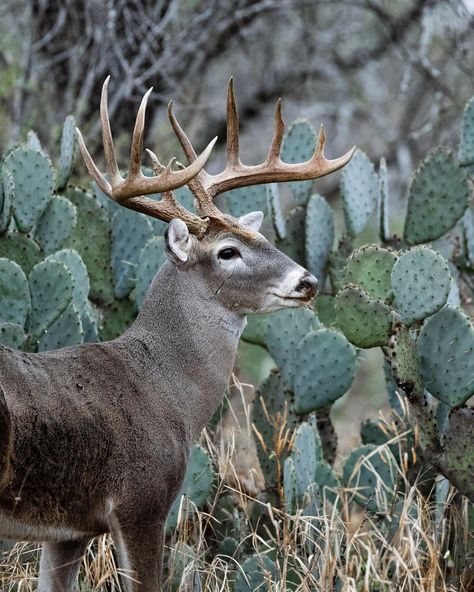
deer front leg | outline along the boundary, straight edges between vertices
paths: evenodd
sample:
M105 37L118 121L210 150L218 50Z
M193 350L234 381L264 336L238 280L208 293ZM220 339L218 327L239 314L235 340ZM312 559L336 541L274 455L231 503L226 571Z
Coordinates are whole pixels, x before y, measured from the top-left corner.
M111 529L114 542L118 552L119 565L122 576L122 581L127 592L161 592L162 580L162 563L164 528L164 522L162 517L145 515L136 516L118 517L111 521Z
M41 556L38 592L70 592L74 584L80 565L82 559L88 543L90 539L80 539L82 540L59 542L52 543L50 542L43 544Z

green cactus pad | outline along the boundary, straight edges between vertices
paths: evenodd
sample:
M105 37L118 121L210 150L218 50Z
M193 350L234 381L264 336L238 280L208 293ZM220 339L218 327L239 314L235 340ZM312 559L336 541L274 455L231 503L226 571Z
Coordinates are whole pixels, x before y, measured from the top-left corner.
M324 287L326 276L328 256L333 246L334 240L334 217L333 210L322 196L316 194L310 197L306 210L305 257L308 270L318 279L320 287Z
M7 259L0 258L0 321L12 323L19 325L23 328L30 310L30 298L28 281L21 267L16 263Z
M275 487L282 476L278 474L281 468L276 465L275 448L276 444L275 439L285 417L285 426L290 429L296 426L297 422L292 403L293 394L286 386L279 372L273 371L262 383L257 390L252 412L252 422L258 434L256 441L257 453L260 465L268 487ZM282 457L287 451L282 449Z
M242 334L242 339L250 343L266 347L267 339L267 333L269 325L271 322L271 313L267 314L253 314L247 315L247 322Z
M463 217L463 230L465 245L466 253L470 263L474 267L474 205L467 208L465 213Z
M161 237L152 237L146 244L139 255L138 262L138 266L136 270L136 288L135 299L138 308L141 308L144 299L150 285L156 273L166 261L166 251L165 240Z
M16 232L10 232L0 237L0 256L16 262L23 270L27 276L36 264L40 262L42 258L39 245L33 240L26 235Z
M68 115L65 120L62 132L60 152L60 156L58 164L58 170L57 189L62 190L67 184L69 180L74 162L76 143L76 126L74 117L72 115Z
M345 270L348 259L352 253L353 249L351 240L347 237L343 237L339 242L337 249L329 254L328 260L329 264L329 273L332 287L334 292L336 292L344 286L345 280Z
M276 246L293 260L305 267L305 249L306 209L302 207L298 207L289 211L285 217L285 226L286 232L284 238L277 241Z
M38 151L20 147L10 152L4 162L3 167L11 173L14 179L15 195L13 205L13 214L19 230L23 232L29 232L35 225L46 208L53 194L54 186L54 170L48 157Z
M276 566L274 562L266 555L258 554L246 559L239 571L233 588L234 592L253 592L268 589L267 585L269 581L276 582L278 578Z
M42 249L45 254L49 254L61 248L71 233L76 224L77 219L75 206L68 200L60 196L54 196L49 203L39 220L35 232L35 239L40 244Z
M463 116L461 127L460 142L458 156L459 162L461 166L465 167L470 174L474 174L474 97L472 97L466 105Z
M444 149L440 148L430 154L420 165L415 173L410 186L407 214L405 222L404 239L408 244L419 244L436 239L452 228L462 216L468 204L469 189L466 177L464 172L455 161L451 153Z
M343 200L344 210L347 231L351 237L360 234L366 225L379 200L380 190L379 178L375 171L374 166L363 151L358 150L347 165L344 168L341 175L341 183L340 187Z
M447 306L426 321L420 333L417 343L417 349L420 361L420 369L425 385L429 392L444 403L452 407L464 404L474 393L474 329L468 317L459 308Z
M294 373L295 411L302 414L322 408L330 404L345 394L353 382L357 365L356 350L341 333L327 328L323 328L317 331L310 331L299 343L295 354L294 367Z
M336 297L332 295L328 294L319 294L316 299L315 306L315 311L321 323L328 327L335 325L336 321Z
M363 289L371 299L380 299L390 301L392 297L391 276L392 269L397 259L396 255L393 252L375 245L367 245L356 250L351 256L348 261L344 272L345 282L348 284L355 284Z
M274 229L278 240L284 239L286 236L286 231L285 220L282 209L278 186L277 183L266 184L268 206L271 216Z
M467 407L452 410L449 419L449 426L445 434L444 445L447 465L452 470L456 480L456 484L460 491L474 503L474 482L473 478L474 470L474 409Z
M14 183L14 179L11 173L7 170L3 170L2 181L0 188L0 235L7 231L10 223L15 192Z
M58 261L45 261L36 265L31 272L28 279L31 299L31 314L29 324L29 331L34 341L40 338L46 330L66 309L72 303L73 293L73 279L72 275L65 265Z
M197 592L202 589L201 581L199 572L194 568L193 563L197 561L197 557L193 548L182 541L178 541L174 547L170 550L168 565L168 571L170 575L170 581L169 592L177 592L184 590L191 592Z
M416 350L415 343L408 328L398 321L393 325L392 334L388 344L384 351L387 359L391 366L394 377L397 382L409 395L420 396L423 392L423 385L421 377L418 356ZM396 408L400 407L398 402Z
M55 350L64 347L83 343L84 339L84 335L80 315L72 303L66 309L47 329L41 336L38 341L38 351L46 351Z
M108 341L118 338L132 323L136 316L136 310L135 303L127 299L122 300L115 300L111 305L107 305L103 311L103 323L99 330L100 340L103 341Z
M90 194L79 188L68 188L66 196L77 209L77 223L65 245L77 251L87 267L90 283L90 296L92 300L110 304L114 298L112 274L110 261L111 253L111 229L110 222L106 213L97 200Z
M238 218L249 212L258 210L262 211L265 215L268 214L268 206L267 185L256 185L237 189L225 193L224 196L226 207L226 211L233 217Z
M48 256L45 260L58 261L64 264L70 272L74 280L73 295L73 303L79 314L82 314L88 304L88 298L90 287L87 269L79 254L75 251L71 249L63 249Z
M202 508L210 494L212 489L214 478L214 473L211 460L207 452L198 444L194 444L192 448L183 483L180 491L173 504L167 517L166 526L167 531L174 529L177 525L178 514L182 496L184 496L192 501L195 506Z
M354 450L346 461L343 468L343 481L345 487L353 490L352 494L353 498L358 504L372 512L385 513L389 511L394 500L398 477L397 464L395 459L389 449L385 447L378 447L369 444Z
M94 309L93 305L89 301L82 313L81 318L81 322L84 334L84 342L88 343L91 342L95 342L99 341L99 334L100 316L99 312Z
M20 349L26 341L26 334L21 326L13 323L5 322L0 322L0 344L14 349Z
M325 498L333 504L335 504L337 500L341 486L340 480L339 479L334 471L328 463L324 461L320 461L316 463L315 476L315 480L318 485L321 496L323 499Z
M135 285L136 269L141 251L153 234L152 226L149 220L145 215L126 209L121 208L114 216L112 220L112 244L111 259L114 282L115 290L114 288L115 296L119 299L123 299L129 294Z
M305 422L298 426L295 434L294 443L291 453L294 465L296 477L296 486L298 498L302 499L305 491L309 484L315 481L316 471L316 464L322 460L322 449L319 434L312 424Z
M356 346L362 348L369 348L386 345L388 341L392 324L392 314L390 308L381 300L371 300L365 291L353 285L349 285L338 293L336 305L337 324L349 341Z
M289 456L284 460L283 475L283 488L284 492L285 508L288 513L293 514L297 511L298 503L298 494L297 477L293 458Z
M26 147L32 150L35 150L39 152L44 153L41 143L37 134L32 130L30 130L27 134Z
M418 247L405 252L394 265L391 276L392 288L394 296L394 305L399 312L402 320L405 324L410 325L417 320L421 320L433 314L445 305L451 288L451 277L448 265L441 255L425 247Z
M267 331L266 341L269 352L279 368L286 383L291 387L293 380L293 364L296 347L303 336L307 334L310 330L319 328L319 322L315 314L311 311L307 309L298 310L296 309L287 309L272 314Z
M379 230L379 237L382 242L388 241L390 237L389 212L389 192L387 168L385 158L381 158L379 169L379 176L380 190L377 211L377 215Z
M312 158L316 145L316 133L312 125L307 121L303 119L298 119L289 128L283 140L281 152L281 158L283 162L293 164L305 162ZM312 185L312 181L298 181L289 183L292 192L297 205L305 205L310 197Z

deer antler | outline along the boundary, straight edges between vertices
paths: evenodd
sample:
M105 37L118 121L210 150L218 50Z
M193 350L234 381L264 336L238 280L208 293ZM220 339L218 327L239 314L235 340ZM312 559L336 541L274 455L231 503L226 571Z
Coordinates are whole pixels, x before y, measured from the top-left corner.
M191 213L179 204L172 194L172 190L187 184L203 167L207 161L217 138L213 139L199 156L194 155L191 165L174 172L172 167L176 159L172 158L166 167L160 164L155 154L149 152L153 158L155 177L146 177L141 171L141 154L143 147L143 135L147 102L152 89L146 92L141 102L137 115L132 137L128 177L124 179L118 169L108 113L108 93L109 75L104 82L101 95L100 112L105 158L109 181L102 175L86 148L81 132L77 127L78 140L81 152L89 172L102 191L114 201L126 207L166 221L179 217L187 224L191 232L201 234L207 227L207 221ZM162 199L157 201L142 196L154 193L162 193Z
M227 164L225 169L217 175L210 175L203 168L188 184L196 199L199 213L203 216L219 216L220 212L213 202L214 198L221 193L233 189L258 184L274 182L310 180L324 176L341 168L350 160L355 150L355 146L343 156L334 160L327 159L324 155L325 133L321 127L315 151L311 159L306 162L295 164L284 163L280 157L281 146L285 127L281 113L281 99L277 102L275 118L276 120L274 134L266 160L261 164L253 166L244 165L240 160L239 153L239 122L232 77L228 84L227 103ZM170 101L168 112L171 124L189 161L193 163L197 158L196 153L189 139L175 118Z

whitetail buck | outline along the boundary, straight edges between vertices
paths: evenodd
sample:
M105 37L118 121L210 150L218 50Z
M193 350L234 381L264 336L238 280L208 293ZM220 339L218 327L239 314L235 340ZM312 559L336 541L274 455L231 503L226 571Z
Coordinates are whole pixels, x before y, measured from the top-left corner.
M223 191L260 183L314 179L339 169L351 158L352 151L337 160L327 160L323 155L324 136L321 132L313 158L302 164L285 164L279 156L284 127L278 103L274 138L264 164L246 167L239 160L238 119L231 82L227 94L227 166L223 172L213 176L202 170L213 143L198 157L169 107L170 121L190 165L177 171L162 166L151 152L156 177L143 177L140 164L147 93L140 106L133 135L128 179L119 176L107 112L107 79L102 91L101 116L108 181L98 171L79 134L81 150L91 175L106 194L121 205L170 222L166 239L168 260L154 278L137 319L121 337L111 342L81 345L46 353L24 353L0 346L0 537L43 542L39 583L39 592L65 592L72 588L84 550L91 538L110 531L118 550L120 566L129 576L124 585L131 591L156 592L161 589L163 530L166 516L183 480L191 444L208 422L222 398L229 381L246 314L306 305L316 294L317 279L278 250L258 232L263 214L257 211L235 219L218 210L212 199ZM170 190L187 183L194 195L199 216L191 213L178 204ZM160 202L142 196L161 191Z

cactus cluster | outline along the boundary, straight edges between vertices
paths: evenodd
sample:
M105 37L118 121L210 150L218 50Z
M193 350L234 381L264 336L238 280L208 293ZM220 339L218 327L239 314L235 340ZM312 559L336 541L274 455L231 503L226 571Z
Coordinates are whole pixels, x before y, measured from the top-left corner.
M465 109L458 159L445 149L437 149L422 162L411 180L403 238L390 236L387 166L382 159L379 169L359 150L342 174L340 187L345 228L338 236L337 212L322 195L313 193L312 182L257 186L222 196L225 209L236 217L258 207L270 216L265 233L274 244L319 277L320 293L313 308L250 316L242 339L264 350L276 367L258 387L252 414L258 455L270 501L291 516L302 512L316 522L327 504L339 513L343 496L385 522L390 533L406 477L428 476L427 495L433 495L436 471L458 488L460 492L474 502L474 455L473 410L468 401L474 394L474 333L469 306L474 288L474 208L469 203L474 167L474 104L472 100ZM69 117L64 125L58 161L55 168L34 133L5 156L0 171L0 344L29 351L42 351L88 341L109 340L121 334L134 319L155 274L164 261L164 223L124 210L105 197L94 183L87 189L68 184L75 156L74 120ZM409 419L417 424L416 437L407 431L404 442L410 461L383 422L371 421L361 426L362 446L351 453L339 475L333 468L337 441L330 417L333 405L349 391L363 356L359 349L380 347L384 355L388 397L398 422L407 428ZM251 590L277 579L278 565L275 555L265 551L246 558L246 545L239 543L250 531L228 493L219 493L215 504L217 549L224 555L232 555L242 564L235 574L234 590ZM181 491L168 517L168 533L194 517L194 508L204 508L213 489L215 471L209 454L195 444ZM313 153L316 137L310 124L299 119L289 130L283 141L282 159L288 162L304 161ZM185 579L189 562L198 560L191 548L181 542L172 549L175 588ZM377 227L376 243L358 248L361 232ZM190 210L193 197L186 188L176 191L177 198ZM200 582L188 584L198 590Z

